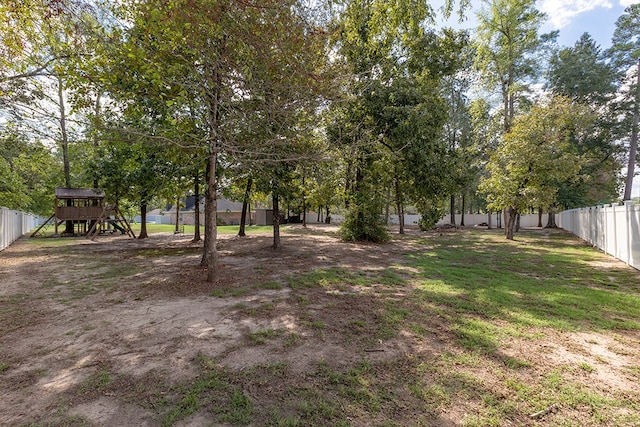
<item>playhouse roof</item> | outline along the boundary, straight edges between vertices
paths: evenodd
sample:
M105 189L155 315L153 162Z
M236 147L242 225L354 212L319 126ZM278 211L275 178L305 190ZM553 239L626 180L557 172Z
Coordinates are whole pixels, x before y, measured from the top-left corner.
M101 199L105 197L104 190L100 189L92 188L55 188L55 197L63 199Z

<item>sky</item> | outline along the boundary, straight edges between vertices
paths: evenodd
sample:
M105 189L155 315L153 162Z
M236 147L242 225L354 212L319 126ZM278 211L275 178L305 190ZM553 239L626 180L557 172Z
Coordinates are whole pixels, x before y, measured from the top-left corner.
M537 8L546 13L549 18L540 30L544 33L559 29L558 45L572 47L584 32L588 32L600 46L603 51L610 47L617 18L624 13L625 7L635 3L640 3L640 0L537 0ZM457 16L447 21L447 25L457 28L472 28L476 26L475 11L483 3L479 0L471 0L471 9L465 13L467 19L461 24L457 23ZM437 9L445 0L436 0L430 3Z
M585 32L589 32L593 38L603 50L611 47L611 41L615 28L615 23L619 16L623 14L625 7L635 3L640 3L640 0L574 0L570 1L556 0L538 0L539 9L547 14L548 20L543 29L545 32L558 29L560 32L558 41L560 45L569 47L574 45L581 35Z

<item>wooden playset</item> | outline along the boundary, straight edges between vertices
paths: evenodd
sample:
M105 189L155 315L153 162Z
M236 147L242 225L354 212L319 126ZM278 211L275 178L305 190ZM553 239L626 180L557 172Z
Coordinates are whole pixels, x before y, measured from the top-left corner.
M70 221L73 225L73 233L66 234L78 234L93 238L106 232L119 232L135 238L134 233L126 219L122 214L117 205L105 204L105 194L103 190L94 188L55 188L54 214L32 233L31 237L38 236L42 229L53 222L55 229L55 236L59 236L59 226Z

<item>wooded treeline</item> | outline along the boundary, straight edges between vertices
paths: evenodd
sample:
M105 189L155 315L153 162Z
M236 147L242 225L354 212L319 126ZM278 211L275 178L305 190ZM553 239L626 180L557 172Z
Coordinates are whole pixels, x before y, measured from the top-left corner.
M477 11L466 2L447 2L444 11L436 11L423 0L309 0L22 0L0 0L0 39L0 205L49 215L55 186L104 188L112 201L145 213L150 206L188 194L206 197L204 261L211 281L216 277L216 198L222 195L241 201L254 197L268 198L276 213L285 204L301 211L345 212L341 235L346 240L384 241L389 235L385 220L391 209L400 215L409 208L422 215L422 228L430 228L448 210L505 211L507 238L513 238L518 214L535 209L547 212L602 203L629 199L636 158L639 91L640 5L629 6L617 22L611 48L604 52L586 32L572 47L558 47L556 33L539 33L546 18L533 0L485 0ZM437 27L437 13L477 14L479 25L473 32ZM274 248L280 245L278 227L282 218L274 217ZM621 176L622 165L627 166L627 179Z

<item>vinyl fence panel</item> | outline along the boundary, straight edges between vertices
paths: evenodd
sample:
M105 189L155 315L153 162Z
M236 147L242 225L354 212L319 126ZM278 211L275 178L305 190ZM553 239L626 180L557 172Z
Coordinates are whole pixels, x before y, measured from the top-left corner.
M39 217L32 214L7 209L7 208L0 207L0 250L3 250L20 237L37 226L39 219Z
M580 237L594 246L636 268L640 270L640 205L635 205L631 202L626 202L621 205L615 204L608 206L598 206L564 211L559 214L558 225L562 228Z

